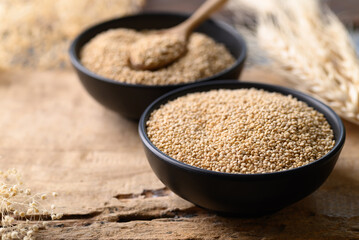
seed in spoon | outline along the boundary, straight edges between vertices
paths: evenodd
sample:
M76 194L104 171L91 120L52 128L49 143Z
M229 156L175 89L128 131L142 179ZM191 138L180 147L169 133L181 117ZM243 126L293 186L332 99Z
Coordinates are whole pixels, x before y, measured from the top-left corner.
M134 43L131 48L130 61L133 68L143 70L155 70L166 66L172 63L182 56L186 52L187 48L187 42L185 38L177 34L172 34L166 33L164 34L152 34Z

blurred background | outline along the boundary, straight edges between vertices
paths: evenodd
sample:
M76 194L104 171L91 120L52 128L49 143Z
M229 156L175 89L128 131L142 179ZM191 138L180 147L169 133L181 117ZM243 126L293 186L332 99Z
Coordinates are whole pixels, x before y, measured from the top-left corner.
M42 69L66 69L70 66L67 56L67 51L70 41L82 30L91 25L109 18L118 17L135 13L141 11L164 11L191 12L204 2L204 0L105 0L101 1L89 0L63 0L59 1L33 0L2 0L0 3L0 42L0 68L12 68L20 67ZM331 0L326 1L331 8L350 31L353 38L357 46L359 43L359 38L355 30L359 25L359 18L358 13L359 5L359 1L353 0ZM223 20L233 25L241 25L250 28L255 21L255 16L247 9L231 9L227 8L216 14L215 18ZM230 0L231 3L238 1L236 0Z

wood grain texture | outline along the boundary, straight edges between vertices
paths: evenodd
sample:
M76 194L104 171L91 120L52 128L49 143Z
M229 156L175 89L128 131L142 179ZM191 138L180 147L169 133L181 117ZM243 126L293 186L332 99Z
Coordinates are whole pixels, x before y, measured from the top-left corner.
M127 120L99 105L84 90L73 72L36 72L19 71L0 73L0 159L1 169L16 168L22 173L26 184L35 191L46 192L57 191L60 195L55 203L64 214L64 219L51 223L48 229L39 231L38 239L239 239L359 239L359 164L358 155L359 127L346 122L348 137L342 154L332 174L323 186L313 194L301 201L272 215L259 218L246 219L222 217L197 207L177 196L163 186L152 172L145 157L137 132L137 124ZM241 78L245 80L276 83L285 85L286 81L269 70L257 68L246 70Z

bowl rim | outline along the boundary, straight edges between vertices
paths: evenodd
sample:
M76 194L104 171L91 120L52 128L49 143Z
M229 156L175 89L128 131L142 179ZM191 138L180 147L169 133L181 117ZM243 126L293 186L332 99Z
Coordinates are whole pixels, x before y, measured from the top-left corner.
M215 81L194 84L170 91L157 99L148 106L141 116L138 126L139 135L144 146L159 158L164 161L174 166L196 174L210 175L222 178L257 180L265 178L281 177L282 176L292 174L295 172L305 171L314 166L328 163L331 158L341 150L344 144L346 133L344 125L340 117L328 106L322 102L302 92L289 88L276 85L257 82L250 82L234 80L219 80ZM146 122L153 110L157 109L168 101L187 94L191 90L198 88L195 92L201 92L200 88L213 86L214 87L209 89L233 89L222 86L225 85L237 85L240 87L234 89L249 88L263 89L263 90L268 91L268 87L271 92L276 92L287 95L291 95L296 98L307 103L307 104L314 103L321 109L315 109L322 113L326 112L325 116L327 120L331 118L333 124L330 124L330 127L337 126L339 130L338 137L333 148L325 155L318 159L308 164L296 168L274 172L248 174L219 172L196 167L182 162L167 155L157 148L150 140L147 135L146 128ZM222 87L215 87L221 85ZM202 91L208 91L208 89Z
M145 17L158 16L169 17L173 16L187 18L191 15L189 13L175 12L153 11L146 12L130 15L124 17L116 18L104 21L93 25L85 29L80 33L76 37L72 42L68 50L71 62L76 69L80 71L84 74L88 75L93 78L98 80L122 86L130 87L143 88L177 88L185 86L199 82L204 82L209 81L235 69L237 67L244 62L247 56L247 46L245 41L241 34L233 27L228 24L224 22L219 20L215 20L211 18L205 21L204 23L212 24L222 28L234 36L239 43L242 49L239 57L235 58L235 62L229 67L209 77L198 79L193 82L176 84L164 85L155 85L135 84L122 82L107 78L97 74L91 71L81 64L80 57L76 52L76 48L85 36L90 33L96 31L97 28L105 27L106 25L110 25L115 22L120 21L124 19L135 19L138 17ZM86 43L92 39L92 38L86 40ZM101 32L97 32L96 35L100 33ZM84 46L82 44L81 48Z

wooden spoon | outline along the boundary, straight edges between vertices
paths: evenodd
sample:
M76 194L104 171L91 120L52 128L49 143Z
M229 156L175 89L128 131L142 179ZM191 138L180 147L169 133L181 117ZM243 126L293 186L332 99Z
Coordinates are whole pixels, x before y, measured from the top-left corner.
M176 26L168 29L159 31L155 34L151 34L136 42L132 45L129 60L132 68L139 70L155 70L166 66L177 60L179 58L186 52L188 39L193 30L204 21L213 13L224 5L228 0L208 0L203 4L202 4L198 10L189 18L187 20Z

